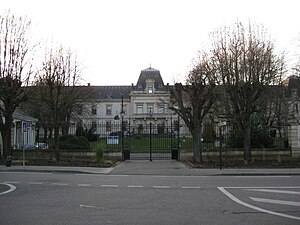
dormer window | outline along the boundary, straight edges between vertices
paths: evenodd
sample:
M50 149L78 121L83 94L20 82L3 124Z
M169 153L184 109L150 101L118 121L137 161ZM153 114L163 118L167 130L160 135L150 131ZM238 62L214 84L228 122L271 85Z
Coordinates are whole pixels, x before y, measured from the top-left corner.
M153 93L153 89L154 89L152 84L149 84L148 87L148 93L151 94Z
M154 92L154 85L155 81L152 79L147 79L146 82L146 90L148 94L153 94Z

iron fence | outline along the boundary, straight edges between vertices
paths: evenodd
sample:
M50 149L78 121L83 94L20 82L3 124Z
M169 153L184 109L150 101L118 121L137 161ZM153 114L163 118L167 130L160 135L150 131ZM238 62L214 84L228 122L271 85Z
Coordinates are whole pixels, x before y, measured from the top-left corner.
M88 140L92 149L102 148L106 151L120 151L124 149L130 149L131 153L146 152L151 148L153 152L167 152L173 149L181 149L187 151L193 150L193 140L188 128L184 125L165 125L150 123L146 124L132 125L124 123L116 122L114 123L97 123L83 124L79 126L75 124L71 124L65 129L61 129L60 134L61 137L65 135L82 136ZM202 133L201 146L203 151L206 152L218 150L221 139L224 149L234 149L242 147L242 135L230 126L204 125L202 128ZM283 149L288 148L287 130L287 126L278 126L276 127L260 128L251 136L252 148ZM50 149L54 143L53 132L40 129L38 133L39 135L36 139L36 143L47 143Z

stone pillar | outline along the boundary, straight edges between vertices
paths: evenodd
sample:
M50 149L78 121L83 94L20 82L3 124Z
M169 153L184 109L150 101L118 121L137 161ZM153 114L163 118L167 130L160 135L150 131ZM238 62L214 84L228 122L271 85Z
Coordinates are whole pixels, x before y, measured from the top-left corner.
M300 127L296 118L291 118L289 119L288 134L289 145L291 149L292 158L293 157L299 157L300 155Z

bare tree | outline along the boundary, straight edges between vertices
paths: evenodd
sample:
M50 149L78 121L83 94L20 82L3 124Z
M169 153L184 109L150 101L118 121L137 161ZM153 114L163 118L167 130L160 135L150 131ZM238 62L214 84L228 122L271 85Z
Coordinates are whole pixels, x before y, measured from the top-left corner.
M56 50L51 50L47 53L40 72L36 78L36 88L38 92L36 94L36 101L43 109L40 116L44 119L45 125L49 125L54 131L55 156L57 161L59 161L59 135L60 129L63 133L68 127L68 125L72 111L77 105L80 93L76 90L76 84L78 84L80 77L79 63L78 62L75 55L69 50L65 50L62 46Z
M13 113L20 103L25 100L26 94L25 89L21 86L27 85L31 72L32 62L32 58L29 58L29 54L32 49L29 44L28 34L30 26L30 21L25 17L18 17L8 12L4 15L0 15L0 131L3 141L3 158L12 154L11 137L11 129L13 121Z
M244 150L244 159L247 164L251 158L251 154L250 150L251 142L250 136L251 132L251 124L256 114L263 108L265 93L267 93L269 85L275 85L280 83L283 62L283 58L278 56L275 52L273 43L267 38L266 33L262 26L255 27L249 24L248 30L241 23L237 23L231 28L224 28L223 30L213 33L213 42L212 59L214 62L215 69L219 75L223 85L226 94L224 100L225 100L228 117L237 129L242 133Z
M216 79L213 67L207 55L202 54L198 61L187 77L185 86L180 83L176 83L174 87L170 89L171 95L171 103L169 106L169 108L177 113L184 121L192 135L193 141L194 160L197 162L202 162L202 148L201 144L202 134L202 124L203 120L211 108L214 103L216 99L216 95L215 91L216 85Z

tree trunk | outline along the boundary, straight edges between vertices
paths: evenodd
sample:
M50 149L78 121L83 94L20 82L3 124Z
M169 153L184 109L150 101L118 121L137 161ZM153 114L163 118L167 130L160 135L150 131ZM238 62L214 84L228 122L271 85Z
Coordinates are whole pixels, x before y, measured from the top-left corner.
M57 162L61 161L60 160L59 143L59 127L57 126L55 126L54 131L54 137L55 153L55 157Z
M251 158L251 125L248 125L245 129L243 142L244 152L244 158L245 164L248 164L250 162Z
M3 126L3 129L1 130L3 143L3 159L6 159L7 156L11 156L12 154L11 136L12 118L12 117L10 118L6 118L5 123Z
M195 162L200 163L202 163L202 150L201 141L202 133L201 126L198 127L197 126L192 134L193 134L193 142L194 158Z

